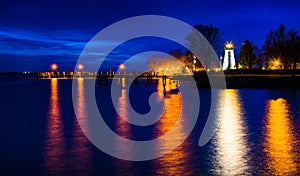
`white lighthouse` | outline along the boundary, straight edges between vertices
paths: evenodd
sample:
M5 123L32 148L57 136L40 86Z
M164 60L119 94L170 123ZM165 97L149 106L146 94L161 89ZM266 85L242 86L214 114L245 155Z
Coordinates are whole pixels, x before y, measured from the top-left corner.
M225 52L222 68L222 70L232 69L236 69L235 59L234 52L234 46L232 42L228 42L226 43L224 48Z

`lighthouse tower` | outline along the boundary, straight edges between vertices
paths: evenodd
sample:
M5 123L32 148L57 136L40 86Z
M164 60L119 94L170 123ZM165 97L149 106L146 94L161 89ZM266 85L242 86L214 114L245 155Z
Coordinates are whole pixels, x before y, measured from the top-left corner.
M228 42L226 43L224 48L225 52L222 68L222 70L232 69L236 69L235 59L234 54L234 46L232 42Z

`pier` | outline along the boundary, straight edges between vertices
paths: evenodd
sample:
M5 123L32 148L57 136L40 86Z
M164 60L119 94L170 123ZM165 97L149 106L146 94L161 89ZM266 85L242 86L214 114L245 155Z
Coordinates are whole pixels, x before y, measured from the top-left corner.
M300 88L300 70L296 70L296 72L289 70L286 71L282 70L226 70L223 75L219 72L215 72L211 71L210 76L216 80L221 79L225 74L226 86L228 88L293 88ZM133 83L137 84L139 79L145 79L147 84L153 84L153 79L162 79L164 85L166 84L166 80L168 79L184 81L195 81L199 88L210 88L209 80L206 71L195 72L194 75L187 75L185 74L168 76L158 72L147 72L143 73L135 72L124 73L119 72L115 74L114 72L109 71L105 72L36 72L36 79L49 79L53 78L70 79L76 78L97 79L99 85L108 85L110 80L116 78L135 79Z
M94 79L96 78L98 82L98 85L108 85L109 83L108 79L119 78L129 78L134 79L134 83L137 84L139 79L146 79L147 84L151 84L153 83L153 79L162 79L163 84L164 86L166 85L166 81L167 79L171 79L173 77L157 72L147 72L143 73L135 72L124 73L118 72L120 73L115 74L115 72L110 72L106 71L108 72L37 72L36 75L36 79L48 79L55 78L68 79L79 78Z

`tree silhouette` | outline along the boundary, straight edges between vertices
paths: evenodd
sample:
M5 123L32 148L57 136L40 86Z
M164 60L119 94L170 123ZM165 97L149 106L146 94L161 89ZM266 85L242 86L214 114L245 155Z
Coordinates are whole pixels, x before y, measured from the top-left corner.
M207 25L197 24L199 25L195 25L193 30L195 29L203 35L207 40L212 47L212 48L206 44L208 43L204 41L201 36L197 36L199 34L194 31L190 34L186 38L189 43L189 47L193 49L195 51L197 51L196 55L203 56L201 59L204 63L201 64L207 69L210 68L211 63L210 58L210 54L212 53L212 49L213 49L217 52L215 53L220 53L221 51L221 39L222 33L221 33L219 28L217 28L212 25Z
M203 69L204 68L202 64L199 62L194 63L194 58L193 54L189 51L187 51L184 53L179 49L175 49L177 50L173 50L169 52L169 54L178 59L187 67L188 67L189 70L192 70L194 65L195 67L195 68L199 69Z
M291 29L288 34L289 39L287 44L288 46L288 52L290 56L292 59L294 73L295 75L296 65L298 61L299 63L300 57L300 36L299 36L297 31L295 29Z
M293 65L293 69L296 69L296 64L299 60L300 53L300 38L296 30L293 29L287 30L285 26L282 23L279 28L274 30L270 31L266 38L266 40L263 48L265 52L265 54L268 60L269 65L273 64L269 62L271 62L275 59L279 61L283 66L284 70L290 68L292 64Z
M267 60L264 53L263 52L259 52L258 54L257 52L256 64L257 68L262 69L268 66Z
M256 62L256 55L254 53L254 46L249 40L245 40L247 41L244 41L240 50L239 56L239 67L248 69L252 69L254 66Z

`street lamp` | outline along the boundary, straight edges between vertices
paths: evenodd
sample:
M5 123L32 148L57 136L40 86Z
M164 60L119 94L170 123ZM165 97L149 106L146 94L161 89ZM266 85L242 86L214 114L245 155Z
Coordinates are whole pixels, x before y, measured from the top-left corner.
M52 65L51 63L51 70L53 71L57 71L58 68L57 64L53 63Z
M195 67L196 61L196 57L197 56L193 55L193 71L197 70L196 69L196 65Z
M220 70L222 70L222 62L223 58L224 57L220 56Z
M78 67L78 70L82 71L84 67L83 64L78 64L77 69Z
M125 69L125 65L124 64L120 64L119 67L119 69L124 70Z
M125 68L125 64L120 64L119 67L120 70L125 70L126 66ZM124 73L125 73L125 72L124 71Z
M280 61L278 60L276 60L274 61L275 69L279 69L280 67Z
M83 64L78 64L77 67L80 72L80 78L82 75L82 71L84 67Z
M52 71L55 73L50 73L50 76L51 78L58 77L58 75L57 71L58 67L57 64L53 63L54 64L50 64L52 65L50 66Z

